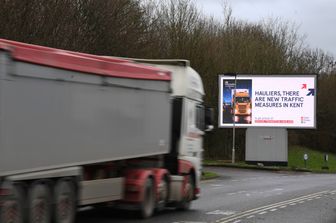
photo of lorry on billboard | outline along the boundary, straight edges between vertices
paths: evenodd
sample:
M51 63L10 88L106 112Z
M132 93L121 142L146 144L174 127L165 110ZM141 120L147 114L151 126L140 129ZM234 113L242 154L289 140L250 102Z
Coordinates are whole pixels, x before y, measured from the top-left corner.
M231 127L234 125L237 127L274 127L297 128L316 128L316 75L312 74L308 75L239 75L235 76L219 75L219 127Z
M251 119L252 109L251 103L250 92L252 91L251 80L241 80L236 82L237 86L235 88L235 80L225 80L223 83L224 86L223 91L223 110L222 114L223 118L223 123L232 123L234 117L236 123L243 123L247 124L251 123Z

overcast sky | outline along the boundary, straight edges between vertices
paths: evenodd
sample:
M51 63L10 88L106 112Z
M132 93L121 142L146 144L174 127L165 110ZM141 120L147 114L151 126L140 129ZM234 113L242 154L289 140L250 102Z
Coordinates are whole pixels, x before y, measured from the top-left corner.
M293 22L299 26L299 33L306 36L306 43L313 48L320 48L336 57L336 0L226 0L232 8L234 17L248 21L255 22L272 17L279 17L286 21ZM223 7L222 9L223 0L195 0L200 9L206 14L212 15L219 19L223 19Z

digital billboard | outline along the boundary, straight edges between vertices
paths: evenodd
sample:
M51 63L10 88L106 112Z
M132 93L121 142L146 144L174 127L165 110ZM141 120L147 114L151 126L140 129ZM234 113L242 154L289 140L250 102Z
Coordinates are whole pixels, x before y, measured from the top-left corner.
M238 74L234 76L219 75L219 128L231 127L234 125L237 127L273 127L296 128L316 128L316 75L312 74L308 75L242 75Z

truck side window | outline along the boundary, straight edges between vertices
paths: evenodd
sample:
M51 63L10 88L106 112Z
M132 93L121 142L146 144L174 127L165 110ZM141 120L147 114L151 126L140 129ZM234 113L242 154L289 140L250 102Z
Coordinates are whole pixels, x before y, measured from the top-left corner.
M200 104L199 103L196 107L196 127L201 130L204 131L205 129L205 119L204 121L205 116L204 111L205 113L204 108L204 106Z

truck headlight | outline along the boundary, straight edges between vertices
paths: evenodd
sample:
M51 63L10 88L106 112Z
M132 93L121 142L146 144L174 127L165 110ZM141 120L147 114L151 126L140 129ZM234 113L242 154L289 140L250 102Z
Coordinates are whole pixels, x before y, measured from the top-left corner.
M247 123L251 123L251 116L247 116L245 119Z

